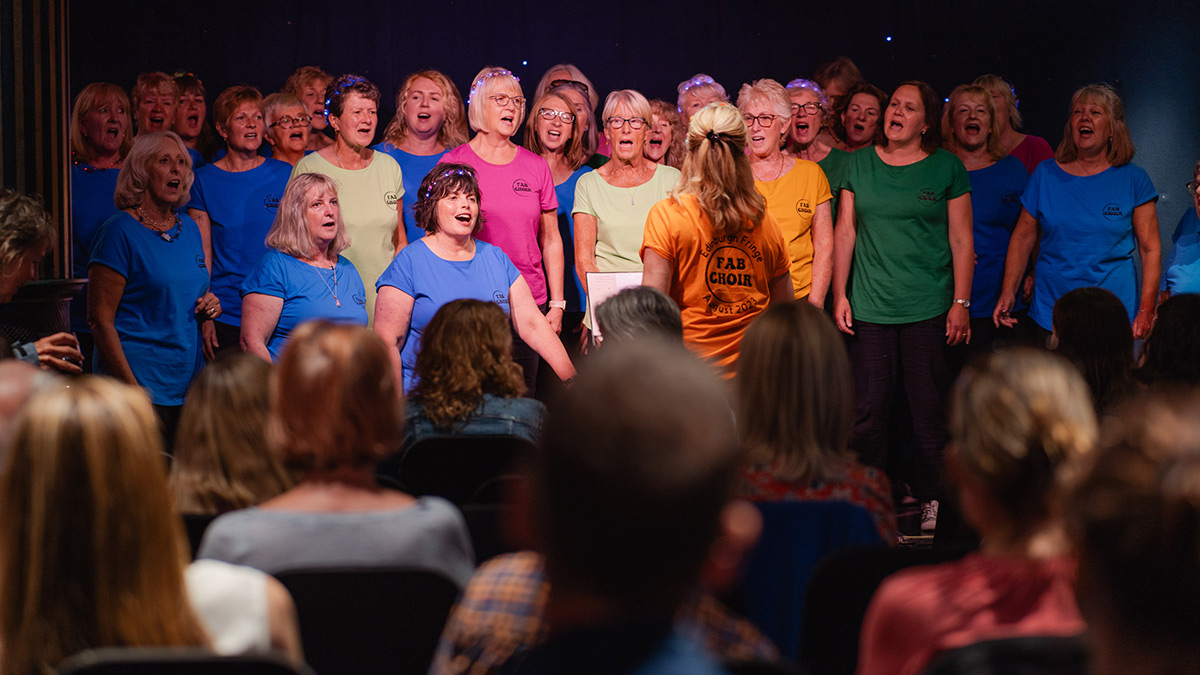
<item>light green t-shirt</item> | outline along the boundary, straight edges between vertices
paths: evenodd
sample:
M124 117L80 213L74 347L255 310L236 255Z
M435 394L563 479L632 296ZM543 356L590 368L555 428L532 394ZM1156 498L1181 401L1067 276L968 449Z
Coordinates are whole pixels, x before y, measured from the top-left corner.
M930 319L948 311L953 301L952 254L949 241L948 201L971 192L969 176L962 162L952 153L939 149L929 156L910 165L892 166L884 163L872 146L851 154L844 187L854 194L854 205L857 227L848 294L855 319L880 324L910 323Z
M366 307L369 319L373 323L376 293L375 284L394 257L393 235L399 222L397 208L404 193L400 166L393 158L383 152L374 152L370 165L363 169L349 170L336 166L315 152L304 156L295 166L291 177L306 173L321 173L333 179L338 187L338 198L342 216L351 239L351 246L342 253L357 268L366 291Z

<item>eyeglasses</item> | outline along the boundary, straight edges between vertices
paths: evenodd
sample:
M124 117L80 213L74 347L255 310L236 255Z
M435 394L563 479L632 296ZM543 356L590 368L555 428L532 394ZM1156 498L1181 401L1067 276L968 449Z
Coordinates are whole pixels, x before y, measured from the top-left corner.
M1192 181L1185 184L1185 186L1189 194L1196 194L1198 187L1200 187L1200 182Z
M523 107L526 99L522 96L510 96L506 94L496 94L488 96L488 99L492 100L500 107L504 107L508 105L510 101L517 107Z
M756 122L764 129L771 128L776 118L774 115L761 115L757 116L749 115L743 115L743 119L748 128Z
M614 130L618 130L625 126L626 122L633 130L641 129L646 123L646 119L639 117L626 118L616 117L610 117L605 120L605 125Z
M271 128L278 126L286 128L291 128L309 125L312 118L308 115L301 115L296 117L284 116L278 119L268 126Z
M590 92L587 84L579 81L567 79L557 79L551 81L549 84L549 90L561 86L573 86L579 89L586 94Z
M565 124L572 124L576 117L574 113L563 111L559 111L547 108L540 108L537 113L540 118L547 121L552 121L557 117Z
M793 114L798 115L802 113L809 115L816 115L822 111L822 107L819 103L813 102L803 104L792 104L792 108Z

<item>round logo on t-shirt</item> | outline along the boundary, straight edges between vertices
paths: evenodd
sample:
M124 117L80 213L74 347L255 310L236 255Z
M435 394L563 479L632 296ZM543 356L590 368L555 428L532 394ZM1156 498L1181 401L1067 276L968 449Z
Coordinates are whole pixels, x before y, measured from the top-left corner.
M396 204L398 200L398 194L394 191L387 191L384 196L386 205L390 207L395 208Z
M528 182L523 179L516 179L512 184L513 193L519 196L526 196L531 195L533 191Z
M1120 220L1123 216L1123 211L1120 205L1115 203L1107 203L1102 210L1102 215L1108 220L1113 221Z
M938 193L934 190L926 188L921 188L917 190L917 200L924 206L931 206L936 204L939 200Z
M195 260L199 268L206 268L204 253L200 253L195 256Z
M280 202L280 196L271 194L264 197L264 207L269 210L275 211L278 207Z
M492 301L500 305L507 305L508 301L507 294L501 290L497 290L493 292L493 296Z
M356 293L352 295L353 302L360 306L365 307L366 303L366 299L364 295L361 295Z
M801 215L807 217L812 215L812 211L810 203L807 198L801 198L796 204L796 211Z
M750 294L754 285L751 258L745 251L733 246L725 246L715 250L709 258L705 272L707 286L714 299L724 304L736 304L746 299ZM743 311L727 309L723 311L718 309L718 313L733 313Z

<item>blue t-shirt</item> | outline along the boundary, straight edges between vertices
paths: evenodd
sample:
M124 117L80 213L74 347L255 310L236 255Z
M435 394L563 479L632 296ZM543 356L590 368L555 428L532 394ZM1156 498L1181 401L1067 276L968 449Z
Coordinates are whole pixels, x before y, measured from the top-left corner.
M1139 282L1135 257L1137 250L1132 217L1135 208L1159 197L1146 171L1133 164L1110 168L1094 176L1079 177L1067 173L1053 160L1039 164L1031 177L1022 198L1022 205L1041 225L1040 249L1035 268L1035 284L1030 316L1043 329L1052 330L1052 309L1056 301L1067 292L1081 287L1100 287L1112 292L1125 304L1131 323L1139 307Z
M509 313L509 291L521 273L499 247L477 240L474 258L466 261L450 261L440 258L429 249L423 238L402 249L378 280L376 287L392 286L411 296L414 300L408 331L401 352L403 386L407 393L415 383L415 363L424 329L437 311L445 304L458 299L473 299L496 302L505 312Z
M103 224L95 239L89 265L101 264L112 269L125 278L126 284L115 315L115 326L127 361L139 384L149 391L153 403L165 406L181 405L191 381L203 366L199 326L195 313L196 300L208 291L209 281L198 226L185 214L181 214L177 238L169 243L125 212L118 212ZM97 349L95 359L95 372L105 374L110 372Z
M201 153L193 148L188 148L188 153L192 161L192 170L194 171L201 167L202 167L208 164Z
M72 275L76 278L86 278L94 238L103 223L118 211L113 200L119 168L97 169L81 163L74 163L71 169L71 195L73 256ZM86 287L71 301L71 330L77 332L91 332L87 322Z
M245 277L267 251L265 237L273 222L292 169L291 165L275 159L266 159L257 168L241 172L230 172L209 163L196 171L188 208L206 212L209 218L213 253L211 290L220 300L223 310L221 322L236 326L240 325L241 309L240 286Z
M558 201L557 211L559 230L563 242L564 262L564 299L567 303L566 312L583 312L586 308L586 294L576 271L574 252L574 231L573 210L576 185L580 177L593 169L585 165L573 172L562 184L555 186L555 191Z
M279 318L266 346L273 360L277 361L291 332L301 323L316 319L363 325L368 323L365 288L357 270L349 260L339 255L334 271L317 268L281 251L270 249L241 283L241 296L254 293L280 298L284 301Z
M1200 220L1194 208L1189 208L1182 216L1172 237L1174 247L1164 267L1165 271L1162 289L1170 291L1171 295L1190 293L1200 293Z
M425 177L439 162L445 151L430 155L415 155L399 149L387 141L373 146L372 149L388 154L400 165L404 195L402 196L403 216L408 242L412 243L426 235L424 229L418 226L415 220L413 208L417 199L419 187Z
M990 317L997 301L1003 280L1007 253L1012 231L1021 213L1021 197L1029 178L1023 163L1014 156L1009 155L987 167L968 172L972 189L971 198L973 221L974 251L976 256L971 296L970 317L975 318ZM1015 309L1021 309L1023 305L1019 297Z

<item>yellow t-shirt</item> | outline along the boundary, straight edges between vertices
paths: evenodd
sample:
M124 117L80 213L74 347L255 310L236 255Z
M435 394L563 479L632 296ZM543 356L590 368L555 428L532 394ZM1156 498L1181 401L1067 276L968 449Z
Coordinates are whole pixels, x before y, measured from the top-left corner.
M817 205L831 200L831 193L828 181L822 169L813 161L797 159L793 169L774 181L755 181L756 189L765 197L767 211L776 218L786 244L791 264L791 275L796 298L800 299L809 295L812 281L812 266L814 254L811 226Z
M642 253L649 249L672 264L668 295L681 307L685 345L731 376L742 337L752 320L767 308L770 298L770 282L789 273L789 261L778 223L768 210L760 227L731 236L715 238L710 220L702 211L695 196L686 193L677 199L669 197L657 203L647 217Z

